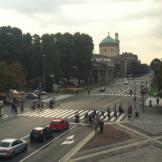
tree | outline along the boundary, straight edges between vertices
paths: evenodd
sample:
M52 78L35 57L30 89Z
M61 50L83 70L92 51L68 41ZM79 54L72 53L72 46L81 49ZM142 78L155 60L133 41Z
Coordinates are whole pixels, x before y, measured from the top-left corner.
M19 89L24 87L26 83L26 76L23 71L22 66L20 64L14 63L9 64L5 62L0 62L0 69L1 73L0 82L0 90L3 91L10 89Z
M161 78L162 72L161 74L162 70L161 71L162 67L162 63L159 59L155 58L156 59L153 59L150 65L151 68L154 72L154 84L155 88L159 89L160 88L162 87L161 81L162 82Z

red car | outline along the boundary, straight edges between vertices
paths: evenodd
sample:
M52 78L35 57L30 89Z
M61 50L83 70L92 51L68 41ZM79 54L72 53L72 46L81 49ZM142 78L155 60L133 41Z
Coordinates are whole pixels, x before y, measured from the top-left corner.
M51 122L49 128L50 126L51 130L56 131L62 131L66 129L69 129L69 122L66 120L62 118L56 118L58 119L53 119Z

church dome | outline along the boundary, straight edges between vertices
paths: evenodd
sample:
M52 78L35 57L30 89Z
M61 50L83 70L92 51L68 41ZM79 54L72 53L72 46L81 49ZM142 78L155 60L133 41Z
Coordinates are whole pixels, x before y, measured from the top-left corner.
M109 33L108 36L101 41L100 45L104 45L111 44L118 43L118 40L116 40L109 36Z

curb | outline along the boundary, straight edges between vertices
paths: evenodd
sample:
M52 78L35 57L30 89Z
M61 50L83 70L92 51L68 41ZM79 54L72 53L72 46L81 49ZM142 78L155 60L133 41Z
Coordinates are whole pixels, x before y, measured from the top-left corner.
M61 159L60 158L59 162L72 162L74 161L70 159L85 145L95 134L95 131L92 131L90 134L81 141L73 148Z

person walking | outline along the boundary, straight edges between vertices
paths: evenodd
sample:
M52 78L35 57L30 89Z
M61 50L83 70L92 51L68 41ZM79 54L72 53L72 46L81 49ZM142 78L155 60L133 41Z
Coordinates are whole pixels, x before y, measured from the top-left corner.
M13 102L13 110L16 115L17 115L17 107L16 102Z
M122 108L120 103L118 110L120 115L122 114Z
M159 98L156 99L157 105L158 107L159 105Z
M92 113L89 113L88 116L89 127L92 128L93 120Z
M104 126L104 122L101 118L99 121L100 133L103 133Z
M95 117L94 122L95 134L99 133L98 132L98 129L99 125L97 117Z
M21 112L24 112L24 104L22 99L20 103L21 105L20 104L21 107Z
M152 107L152 100L150 98L149 103L149 107Z
M110 115L111 113L109 105L107 109L107 115L110 122Z
M128 107L128 119L131 119L132 115L132 106L130 104Z
M117 115L116 105L116 103L114 106L114 116L116 119Z
M39 99L37 102L36 108L37 112L38 110L41 111L41 103Z

